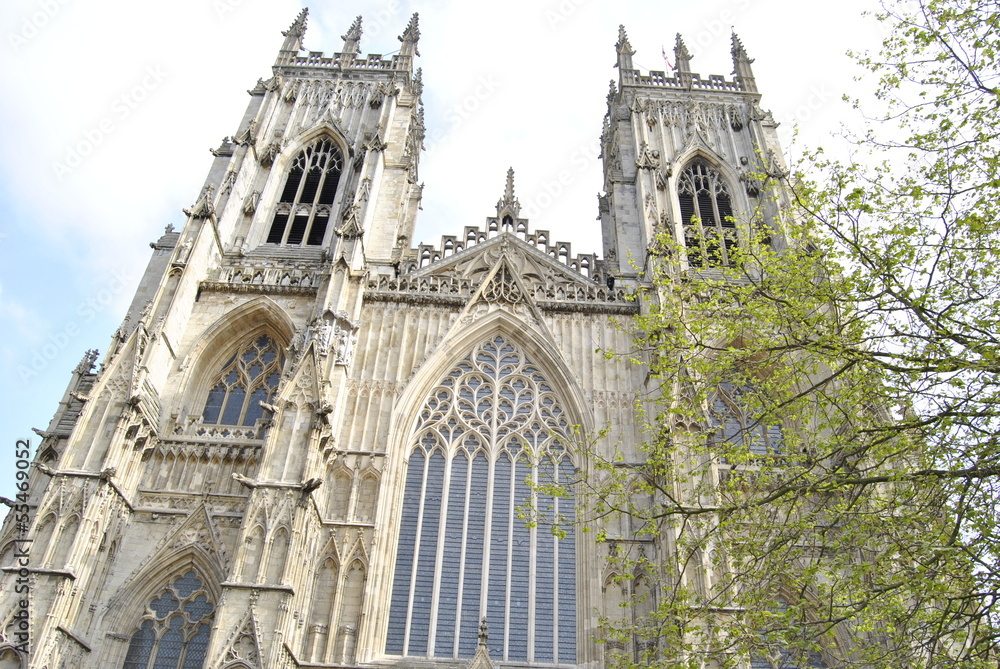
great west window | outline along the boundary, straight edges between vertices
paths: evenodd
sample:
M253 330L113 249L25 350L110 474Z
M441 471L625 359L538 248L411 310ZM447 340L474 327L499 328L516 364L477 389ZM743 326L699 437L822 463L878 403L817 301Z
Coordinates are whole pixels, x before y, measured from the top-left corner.
M417 420L408 463L386 647L386 654L438 658L465 658L474 655L480 618L486 618L491 656L494 660L548 664L576 663L575 545L573 528L574 500L571 487L575 469L566 450L570 425L557 396L541 373L514 344L498 336L480 345L452 369L427 398Z

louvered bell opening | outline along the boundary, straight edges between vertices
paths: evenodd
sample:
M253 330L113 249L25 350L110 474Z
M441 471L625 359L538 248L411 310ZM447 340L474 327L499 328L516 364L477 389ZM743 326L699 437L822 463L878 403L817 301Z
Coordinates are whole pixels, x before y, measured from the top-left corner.
M709 266L718 266L724 264L725 260L721 249L719 229L714 228L703 228L705 239L705 255Z
M679 201L681 213L681 220L684 225L691 225L692 219L695 215L695 211L694 202L692 196L687 194L679 194Z
M718 221L713 220L714 214L712 203L712 198L710 193L703 191L698 193L698 207L702 220L703 227L708 227L718 224Z
M266 241L269 243L281 244L288 218L288 214L278 213L275 216Z
M294 217L288 236L287 244L291 245L300 244L303 240L308 222L308 216L304 215L299 215Z
M729 198L723 194L719 194L716 199L718 210L722 219L721 223L722 227L735 228L736 224Z
M333 205L335 197L340 175L340 170L334 169L327 172L323 184L319 200L319 204Z
M304 171L298 167L293 167L289 172L280 200L282 202L294 202L296 193Z
M328 216L316 216L312 226L310 229L307 241L307 245L321 245L323 242L328 223Z
M314 202L316 194L319 188L323 175L322 170L318 167L314 167L307 173L301 196L299 202L310 204Z

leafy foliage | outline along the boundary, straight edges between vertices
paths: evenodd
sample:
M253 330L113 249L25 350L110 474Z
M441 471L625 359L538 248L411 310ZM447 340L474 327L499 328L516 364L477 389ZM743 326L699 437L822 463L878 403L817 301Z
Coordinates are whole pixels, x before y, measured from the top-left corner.
M1000 4L963 0L899 0L886 5L880 18L892 28L879 56L858 59L876 76L885 113L856 138L857 162L829 161L820 150L808 157L809 178L759 175L786 218L775 224L760 211L739 222L741 241L726 267L681 270L689 253L667 233L662 238L634 354L651 368L660 399L649 408L650 435L642 465L607 462L593 481L599 511L625 515L652 548L615 546L612 560L630 606L607 618L608 652L620 666L700 667L710 660L720 666L986 667L996 665L1000 475L1000 251ZM656 582L652 594L636 597L632 585L638 577Z

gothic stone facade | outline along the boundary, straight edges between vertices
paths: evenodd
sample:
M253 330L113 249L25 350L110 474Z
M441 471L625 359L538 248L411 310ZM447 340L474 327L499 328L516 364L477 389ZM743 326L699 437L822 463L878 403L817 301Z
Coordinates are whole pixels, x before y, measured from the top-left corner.
M604 192L599 201L604 255L578 255L520 217L511 171L494 215L435 246L411 244L421 192L417 174L424 133L420 70L413 67L419 33L416 15L404 29L398 55L359 57L360 19L348 29L342 51L331 56L301 50L305 12L288 29L270 79L258 81L237 132L218 148L203 190L181 229L161 236L125 321L100 364L91 351L77 369L38 450L30 481L31 526L25 531L8 518L1 535L0 667L201 667L250 669L337 666L603 666L599 619L634 614L620 605L635 591L656 598L642 578L622 585L605 567L605 551L617 542L651 554L662 547L630 535L627 526L603 528L615 542L599 544L579 530L572 481L591 467L574 448L575 440L606 427L595 448L636 462L640 457L637 401L651 390L644 367L601 352L629 348L628 322L640 305L624 298L644 282L630 258L642 259L656 232L667 229L708 253L677 259L681 269L699 257L722 263L738 235L727 219L759 205L750 172L778 154L774 122L761 108L748 57L734 35L735 79L697 76L678 37L676 73L638 73L623 29L617 44L619 83L611 89L603 132ZM18 650L16 539L31 538L31 655ZM528 482L562 484L570 494L558 496ZM691 215L705 229L691 232Z

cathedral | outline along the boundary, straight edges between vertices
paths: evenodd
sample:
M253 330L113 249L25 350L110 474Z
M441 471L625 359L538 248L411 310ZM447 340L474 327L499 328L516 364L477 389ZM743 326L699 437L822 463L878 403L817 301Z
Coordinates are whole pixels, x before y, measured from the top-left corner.
M484 204L485 221L428 244L413 239L421 198L419 163L425 134L416 14L403 29L397 54L361 55L362 18L348 27L338 53L303 51L308 14L304 10L285 32L270 78L259 80L236 131L219 145L202 190L180 229L169 227L158 240L126 317L102 357L90 350L77 368L35 455L28 483L0 532L0 668L247 669L310 667L604 667L610 642L602 644L602 619L642 615L632 596L652 607L656 589L640 577L624 583L607 565L609 546L627 544L652 554L666 546L631 532L626 522L604 523L597 542L580 485L593 470L578 442L593 438L593 451L635 463L642 458L641 404L654 388L643 364L606 353L630 348L629 322L644 306L631 296L649 286L645 267L654 238L666 230L693 250L674 259L681 271L725 263L741 236L734 221L762 209L774 221L779 213L751 176L760 161L781 162L775 121L761 106L749 56L733 35L733 77L697 75L678 36L674 71L639 73L624 27L616 44L618 82L609 91L601 143L604 180L597 204L604 248L580 254L521 217L513 170L496 176L498 201Z

